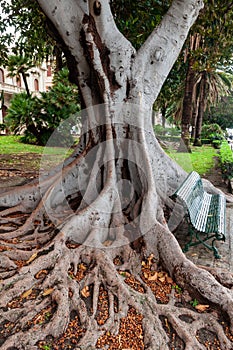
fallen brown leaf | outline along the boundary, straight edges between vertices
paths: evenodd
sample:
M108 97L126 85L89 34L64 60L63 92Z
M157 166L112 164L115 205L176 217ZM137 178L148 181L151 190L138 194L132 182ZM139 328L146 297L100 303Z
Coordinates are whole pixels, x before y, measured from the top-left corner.
M196 306L195 305L195 309L196 309L201 312L207 311L205 310L209 308L209 305L204 305L200 304Z
M41 270L35 275L36 280L37 279L38 279L42 277L43 277L48 274L48 271L45 269Z
M168 276L166 276L166 279L167 283L172 284L173 282L172 278Z
M28 290L21 295L21 296L23 299L28 297L32 292L32 289L30 289Z
M152 255L151 253L150 256L148 258L148 263L150 267L152 265L152 261L154 257L153 253Z
M90 296L89 288L90 287L86 286L82 289L81 294L82 296L86 298Z
M107 247L112 245L113 241L109 240L107 240L102 243L102 244Z
M45 296L50 295L54 290L54 288L50 288L46 290L45 290L42 295Z
M162 276L164 277L160 277L159 280L160 282L164 283L166 279L166 276Z
M29 258L30 259L25 262L28 264L34 260L37 256L37 253L35 253Z
M147 279L150 281L156 281L158 278L158 273L156 272L155 271L154 275L151 276Z
M82 263L79 264L79 269L85 271L87 270L87 267Z

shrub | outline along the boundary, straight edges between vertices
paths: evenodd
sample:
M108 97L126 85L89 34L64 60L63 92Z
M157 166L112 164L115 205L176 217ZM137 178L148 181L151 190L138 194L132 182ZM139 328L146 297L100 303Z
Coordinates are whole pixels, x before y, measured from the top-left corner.
M211 140L209 139L201 139L202 146L203 145L207 145L211 144Z
M40 98L34 96L29 96L25 93L17 94L12 98L8 113L5 119L8 127L16 134L22 135L21 140L22 142L31 143L35 143L42 146L46 144L52 134L56 131L57 137L53 138L55 143L54 146L65 146L72 143L72 136L70 132L72 126L78 123L77 117L77 113L80 109L77 87L69 83L68 78L68 69L64 69L55 75L53 87L47 92L41 92ZM69 118L66 126L61 122L64 120Z
M202 126L201 138L202 137L204 139L209 139L210 137L210 135L222 135L220 136L224 137L224 135L223 131L219 125L215 123L211 124L206 124Z
M180 137L180 130L178 128L172 127L168 127L164 128L162 125L156 124L158 125L154 125L154 131L156 135L163 136L169 136Z
M208 124L210 125L205 125L202 127L202 131L201 136L203 139L209 139L209 141L213 146L215 148L220 148L222 142L225 138L224 139L224 134L221 128L218 124Z
M219 149L221 146L223 139L215 138L216 139L212 139L212 144L214 148Z
M229 180L233 178L233 155L232 151L229 146L227 142L228 141L223 141L222 146L221 144L220 152L219 156L221 169L224 180Z
M154 125L154 130L155 134L161 135L165 135L166 131L166 130L162 125L158 124L156 125Z

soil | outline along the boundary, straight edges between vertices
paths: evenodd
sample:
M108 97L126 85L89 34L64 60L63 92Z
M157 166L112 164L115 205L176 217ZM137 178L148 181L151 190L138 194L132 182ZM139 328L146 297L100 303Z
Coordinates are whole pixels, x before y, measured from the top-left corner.
M40 170L41 164L41 155L34 153L25 153L21 154L0 154L0 193L7 191L10 187L19 186L27 183L32 181L37 178L38 178ZM45 167L51 168L59 163L59 156L54 156L43 158L43 170Z
M34 179L38 177L39 171L39 166L41 157L39 154L31 153L26 154L6 154L0 155L0 190L13 186L21 185Z

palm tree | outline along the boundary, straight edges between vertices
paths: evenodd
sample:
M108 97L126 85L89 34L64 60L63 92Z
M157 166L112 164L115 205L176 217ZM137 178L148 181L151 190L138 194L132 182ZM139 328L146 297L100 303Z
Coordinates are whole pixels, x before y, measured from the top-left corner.
M8 59L7 66L7 68L9 72L8 76L12 77L16 77L17 80L21 79L20 78L20 74L21 74L23 79L27 95L28 96L30 96L30 93L27 80L28 74L28 70L32 68L34 65L34 63L28 58L23 56L17 55L10 55Z
M195 88L196 90L196 99L195 104L197 107L197 114L196 121L194 127L194 131L193 135L194 139L194 145L201 145L200 139L203 119L204 113L207 107L213 106L219 101L220 97L224 96L229 95L231 87L231 81L228 76L223 72L209 68L208 68L198 74L197 79L197 83Z
M187 70L186 74L184 90L182 106L181 113L182 113L181 118L181 137L183 142L181 142L178 151L187 151L191 152L190 146L190 142L189 129L191 122L193 114L193 109L194 105L193 104L195 92L196 78L197 73L196 68L196 59L194 55L195 51L199 49L202 43L202 37L197 33L189 36L189 42L186 48L184 58L185 63L187 63Z

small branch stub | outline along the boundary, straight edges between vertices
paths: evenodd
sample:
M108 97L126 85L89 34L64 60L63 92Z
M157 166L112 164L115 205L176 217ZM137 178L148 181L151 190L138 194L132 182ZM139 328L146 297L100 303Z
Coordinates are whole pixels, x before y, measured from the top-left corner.
M163 48L161 47L156 47L154 53L154 57L156 60L157 61L161 61L161 62L163 61L165 56L165 52Z
M97 16L99 16L101 12L101 3L99 1L95 1L93 5L94 14Z

